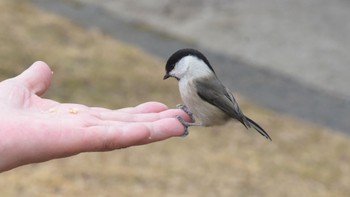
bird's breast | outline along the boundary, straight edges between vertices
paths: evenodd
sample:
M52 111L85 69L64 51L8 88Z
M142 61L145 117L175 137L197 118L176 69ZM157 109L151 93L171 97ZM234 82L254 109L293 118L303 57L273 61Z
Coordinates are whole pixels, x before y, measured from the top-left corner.
M193 80L185 80L181 79L179 82L179 89L181 96L182 99L184 103L197 119L199 119L203 126L208 126L221 125L225 123L230 117L220 109L213 105L203 100L199 96L196 89L195 88L195 84Z

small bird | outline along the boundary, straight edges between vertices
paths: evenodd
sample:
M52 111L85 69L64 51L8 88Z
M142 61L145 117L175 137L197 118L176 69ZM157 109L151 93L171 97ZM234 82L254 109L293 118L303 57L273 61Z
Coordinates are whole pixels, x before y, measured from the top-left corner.
M172 54L167 61L165 69L166 73L163 78L164 80L170 77L172 77L178 80L180 94L184 104L178 104L176 108L180 108L192 117L192 122L187 122L179 116L175 117L186 127L184 135L188 135L188 126L205 126L205 127L218 125L222 125L231 119L235 119L242 123L247 129L252 127L262 135L268 139L271 140L271 139L267 132L255 122L243 114L238 104L229 90L229 89L224 86L218 78L214 70L205 56L200 51L193 49L188 48L184 49L181 49ZM201 121L196 123L193 115Z

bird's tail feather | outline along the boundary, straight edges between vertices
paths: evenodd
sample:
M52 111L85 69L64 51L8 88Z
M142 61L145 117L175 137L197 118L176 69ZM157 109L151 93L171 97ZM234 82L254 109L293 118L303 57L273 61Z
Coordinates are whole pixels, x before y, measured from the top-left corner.
M247 129L247 127L251 128L252 127L262 135L268 139L272 141L271 137L270 137L266 131L255 122L249 118L245 116L245 119L244 124Z

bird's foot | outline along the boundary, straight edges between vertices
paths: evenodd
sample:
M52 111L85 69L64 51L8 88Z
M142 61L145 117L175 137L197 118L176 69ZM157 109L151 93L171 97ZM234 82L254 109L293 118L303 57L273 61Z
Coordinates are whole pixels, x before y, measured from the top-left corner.
M185 128L185 129L182 135L181 136L181 137L185 137L189 134L188 130L189 124L188 126L188 122L186 122L183 118L178 115L174 116L182 123Z
M178 104L177 103L176 108L183 110L186 114L187 113L188 115L191 119L191 121L189 122L194 123L195 121L195 119L192 112L190 111L186 105L182 104Z
M190 122L186 122L183 118L178 115L174 116L182 123L185 128L184 133L180 136L184 137L188 135L189 134L188 129L188 127L193 126L201 126L201 123Z

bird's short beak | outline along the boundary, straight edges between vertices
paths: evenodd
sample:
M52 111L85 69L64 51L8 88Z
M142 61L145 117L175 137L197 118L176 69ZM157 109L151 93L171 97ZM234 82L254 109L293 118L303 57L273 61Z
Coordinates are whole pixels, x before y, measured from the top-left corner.
M164 80L170 77L170 75L169 74L165 74L163 78L163 80Z

